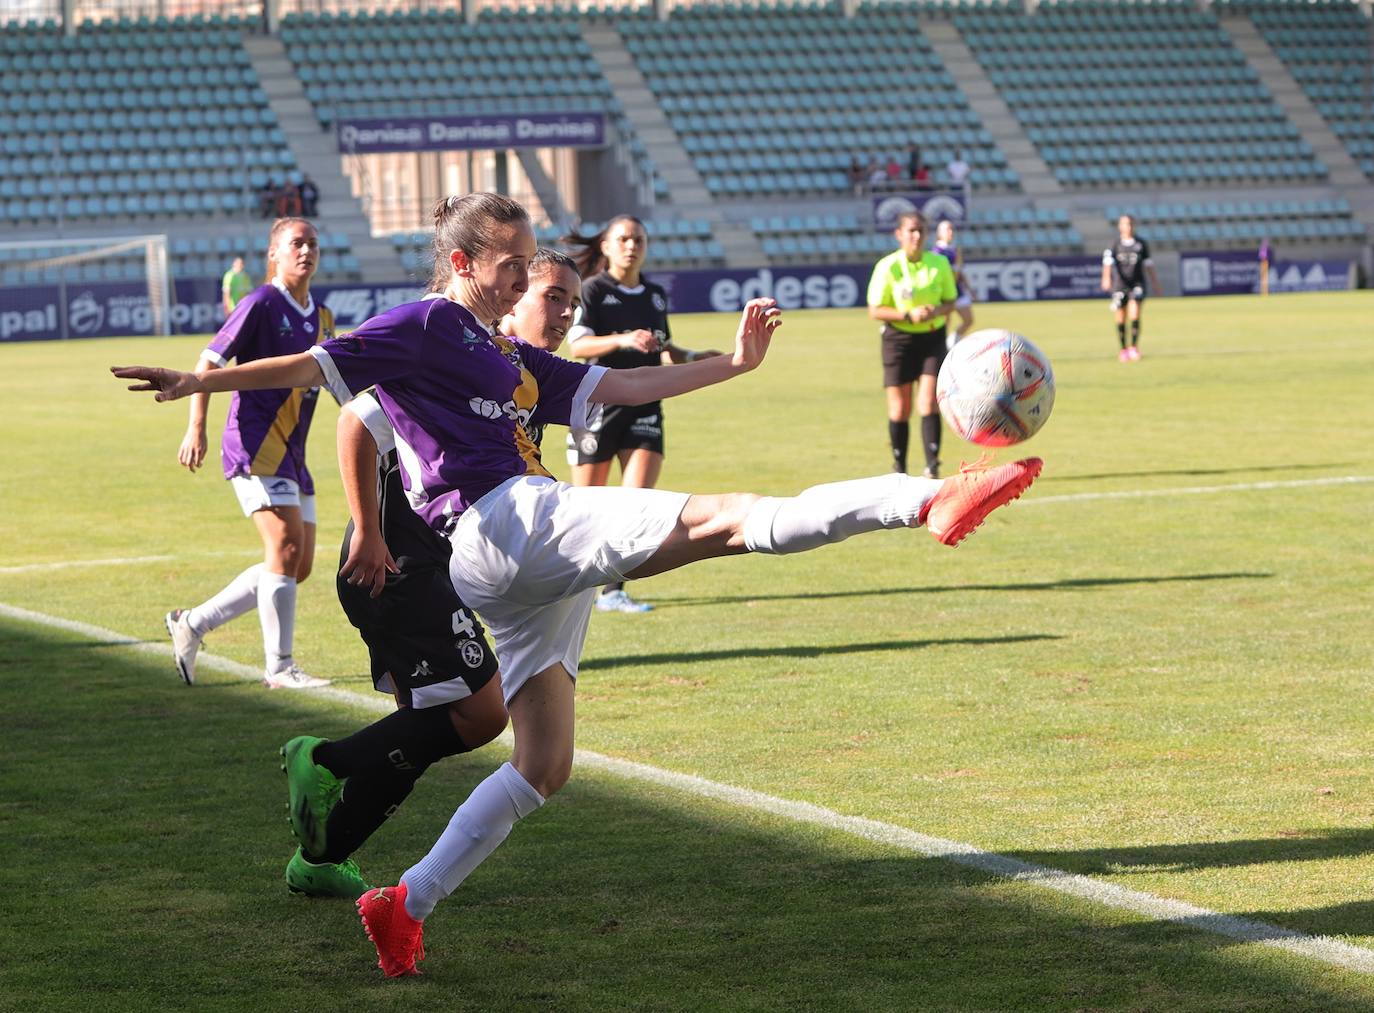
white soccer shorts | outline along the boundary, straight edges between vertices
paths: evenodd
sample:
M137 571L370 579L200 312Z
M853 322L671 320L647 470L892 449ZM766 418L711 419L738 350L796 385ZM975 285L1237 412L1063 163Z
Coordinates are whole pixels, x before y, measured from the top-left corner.
M285 478L257 476L235 476L229 480L246 516L272 506L295 506L300 508L303 521L312 524L316 523L315 495L301 495L297 481Z
M620 579L653 556L674 528L688 498L687 494L626 487L576 487L544 477L522 476L508 480L465 511L451 533L450 579L463 602L480 614L494 642L507 704L530 677L559 662L575 679L597 587Z

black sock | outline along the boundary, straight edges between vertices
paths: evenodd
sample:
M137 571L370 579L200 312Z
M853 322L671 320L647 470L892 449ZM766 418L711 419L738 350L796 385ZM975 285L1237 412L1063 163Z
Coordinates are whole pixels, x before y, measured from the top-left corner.
M1140 327L1140 323L1139 318L1135 320L1131 321L1131 330L1130 343L1133 347L1137 345L1139 337Z
M942 429L940 415L937 413L921 416L921 431L927 469L935 469L938 464L938 458L941 442Z
M623 581L619 582L609 583L602 587L600 593L605 594L609 594L618 591L623 591L625 585Z
M405 771L423 768L444 757L469 751L454 728L446 705L420 709L402 708L344 739L322 743L314 751L313 760L341 779L381 770Z
M895 472L905 473L907 469L907 457L910 427L909 422L903 421L899 422L889 421L889 437Z
M1126 331L1125 322L1117 323L1117 329L1119 342L1122 349L1126 348Z
M329 815L326 831L327 849L321 856L306 855L307 860L317 863L339 864L350 856L395 812L410 793L425 767L419 767L409 770L379 770L345 779L340 799Z

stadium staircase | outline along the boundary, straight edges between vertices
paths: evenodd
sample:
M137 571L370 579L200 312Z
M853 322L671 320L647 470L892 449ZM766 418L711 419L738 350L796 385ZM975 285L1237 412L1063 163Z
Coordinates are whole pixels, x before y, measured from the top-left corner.
M727 221L701 177L625 46L622 36L612 25L585 22L582 34L620 101L624 111L662 178L667 182L672 208L663 208L676 217L703 219L710 223L713 235L719 243L728 267L751 267L765 262L764 251L753 231L739 223Z
M1020 177L1023 191L1033 200L1060 195L1064 190L1043 160L951 21L923 16L918 19L922 31L967 98L971 109L977 114L984 128L994 136L1008 163Z
M1250 64L1266 83L1275 100L1329 170L1327 182L1333 192L1348 203L1353 217L1364 225L1369 234L1374 234L1374 189L1348 150L1281 59L1247 16L1222 16L1220 23Z
M352 195L350 181L342 170L342 160L333 131L322 131L280 39L274 36L253 35L244 37L244 45L300 170L312 178L319 190L318 214L315 221L321 233L342 233L348 236L362 278L370 282L386 282L405 277L392 246L372 236L370 225L359 200Z

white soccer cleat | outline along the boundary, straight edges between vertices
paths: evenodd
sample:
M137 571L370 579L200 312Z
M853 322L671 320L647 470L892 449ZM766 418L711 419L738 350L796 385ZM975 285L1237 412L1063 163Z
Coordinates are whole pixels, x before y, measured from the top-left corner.
M263 682L271 689L310 689L323 687L330 684L330 680L310 676L296 664L292 663L285 669L277 673L264 672Z
M188 610L175 609L165 615L165 626L172 640L174 661L178 673L185 684L189 686L194 684L196 660L203 638L192 630L187 618Z

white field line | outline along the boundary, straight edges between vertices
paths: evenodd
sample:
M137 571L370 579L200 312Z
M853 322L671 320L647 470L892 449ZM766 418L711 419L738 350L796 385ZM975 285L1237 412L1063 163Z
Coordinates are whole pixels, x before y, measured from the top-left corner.
M207 557L252 556L261 555L261 549L253 550L223 551L191 551L172 554L125 557L112 557L78 560L69 560L4 566L0 566L0 576L86 567L139 565L152 563L165 562L196 557Z
M1154 920L1177 923L1238 940L1281 949L1320 962L1364 973L1374 973L1374 951L1322 936L1314 936L1262 922L1228 915L1089 877L988 852L968 844L927 835L895 825L843 814L809 803L795 801L584 750L577 750L575 764L622 778L656 784L694 796L834 830L901 850L948 861L986 873L1026 883ZM99 627L0 603L0 615L88 636L98 641L170 658L171 650L168 644L145 642ZM390 698L379 694L369 695L325 687L308 693L377 714L393 710ZM203 652L197 665L254 681L262 678L259 669ZM169 686L174 681L169 664ZM508 732L501 739L509 746Z
M1335 477L1282 481L1272 481L1224 485L1132 490L1094 493L1090 492L1025 498L1021 501L1025 505L1033 505L1096 500L1131 499L1271 490L1367 483L1374 482L1374 476L1342 476Z

